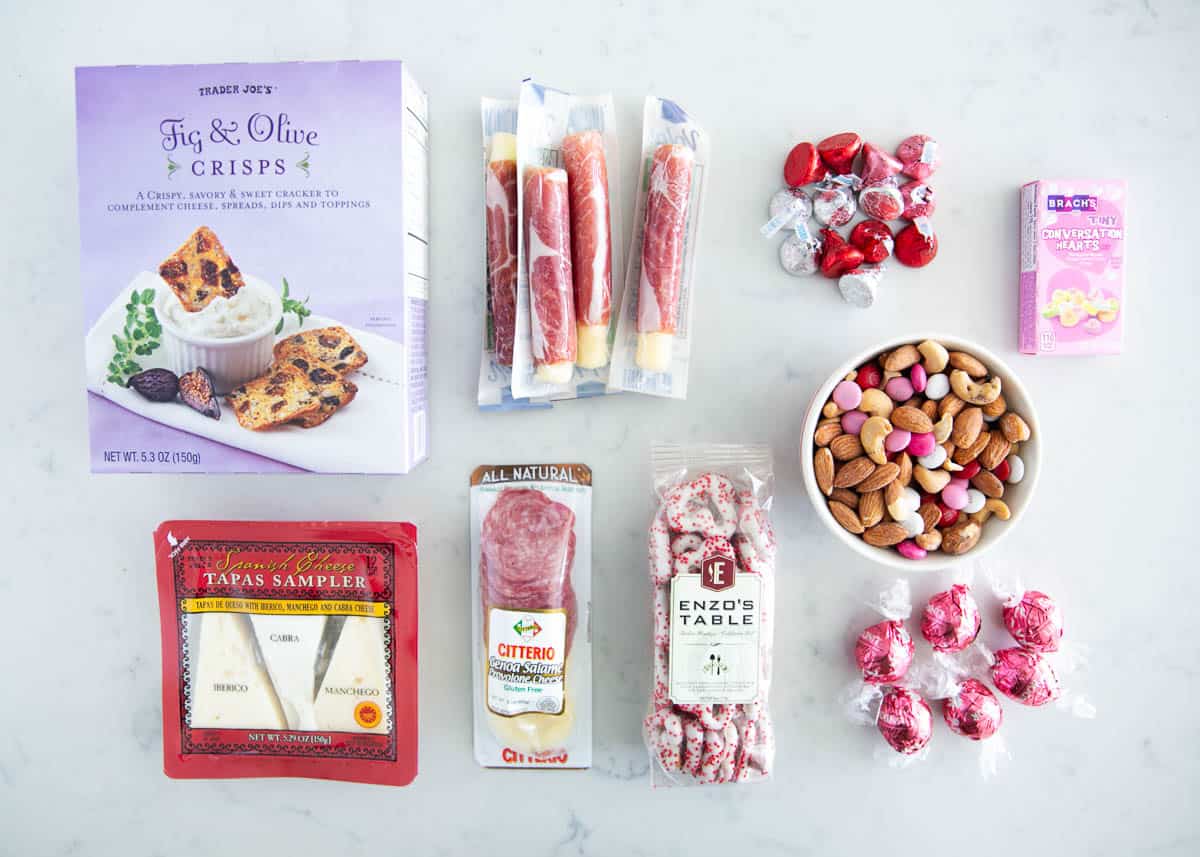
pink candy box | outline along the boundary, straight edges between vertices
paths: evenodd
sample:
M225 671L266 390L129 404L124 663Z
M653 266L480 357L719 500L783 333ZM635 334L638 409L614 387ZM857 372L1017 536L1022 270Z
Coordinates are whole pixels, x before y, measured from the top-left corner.
M1082 355L1119 353L1123 348L1125 222L1126 182L1118 180L1053 179L1030 182L1021 188L1021 261L1019 318L1020 352L1030 354Z

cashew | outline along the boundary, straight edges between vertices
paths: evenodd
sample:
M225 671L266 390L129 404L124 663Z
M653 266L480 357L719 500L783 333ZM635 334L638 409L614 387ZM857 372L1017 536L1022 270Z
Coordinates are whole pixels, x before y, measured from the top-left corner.
M940 469L931 471L922 466L916 466L912 472L915 479L928 494L938 494L949 483L951 476L948 471Z
M933 430L935 441L940 444L946 441L949 437L953 427L954 419L950 414L946 414L939 419L935 424Z
M971 521L981 525L987 521L993 513L999 520L1006 521L1011 518L1011 512L1008 506L1002 500L995 498L988 498L985 503L982 509L968 516Z
M865 452L872 461L880 465L887 463L887 455L884 445L885 438L893 430L893 426L886 418L879 416L871 416L864 422L860 431L859 439Z
M974 381L967 372L961 369L956 369L950 373L950 385L954 394L967 403L982 406L992 403L1001 395L1001 381L997 376L986 382Z
M845 381L857 381L857 372L853 371L849 371L844 378Z
M917 348L923 358L922 365L928 374L936 374L942 372L949 362L949 354L946 348L936 341L926 340L918 345Z
M886 370L882 373L881 380L881 384L885 384L892 379L902 376L903 372Z
M840 416L843 412L837 404L831 400L825 404L822 410L823 417L828 418L835 418Z
M936 528L914 537L914 541L923 549L927 551L934 551L941 547L942 541L942 533Z
M868 388L863 391L859 409L871 416L889 418L895 405L892 400L885 392L877 388Z

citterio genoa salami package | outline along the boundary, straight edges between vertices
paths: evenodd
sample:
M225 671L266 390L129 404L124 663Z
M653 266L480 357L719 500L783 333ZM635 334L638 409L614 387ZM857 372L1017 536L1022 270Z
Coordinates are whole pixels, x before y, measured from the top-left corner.
M592 751L590 622L591 552L591 470L583 464L538 464L534 465L482 465L473 472L470 488L472 656L474 699L474 745L477 762L486 767L531 768L590 768Z
M403 786L417 773L417 528L405 523L173 521L162 523L154 535L162 630L164 770L172 778L303 777Z
M641 147L641 170L625 282L608 385L609 391L622 390L679 399L686 399L689 367L695 264L702 204L710 155L708 136L677 103L650 95L645 101Z
M659 506L649 530L649 564L653 595L653 671L650 709L643 726L654 786L707 785L759 781L772 776L775 748L768 697L771 680L776 544L770 521L772 470L770 450L767 446L659 444L653 449L652 462Z

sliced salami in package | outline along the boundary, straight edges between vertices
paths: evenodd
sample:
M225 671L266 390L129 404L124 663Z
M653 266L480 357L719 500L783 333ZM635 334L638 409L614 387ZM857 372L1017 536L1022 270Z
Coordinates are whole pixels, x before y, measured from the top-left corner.
M644 106L641 152L641 170L623 295L609 379L609 391L622 390L679 399L687 398L695 264L701 210L710 154L708 137L680 106L668 100L648 95Z
M481 465L472 473L470 493L471 605L473 635L474 745L476 758L481 766L519 768L586 768L591 766L591 661L589 624L591 573L591 470L583 464Z
M620 271L619 250L613 236L620 236L619 209L610 204L618 195L617 132L611 96L578 96L525 80L521 87L516 147L519 252L515 343L512 364L512 386L514 396L570 399L606 393L615 320L614 271Z
M154 534L162 633L164 770L172 778L305 777L393 785L408 785L417 772L417 572L416 527L402 523L175 521L164 522Z

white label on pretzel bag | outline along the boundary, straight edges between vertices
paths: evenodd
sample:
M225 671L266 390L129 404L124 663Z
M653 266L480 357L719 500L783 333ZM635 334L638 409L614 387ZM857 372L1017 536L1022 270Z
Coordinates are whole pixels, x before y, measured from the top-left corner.
M743 704L755 702L759 695L760 651L761 579L756 575L737 572L737 564L731 557L716 556L706 559L701 573L678 574L671 582L670 646L669 653L669 695L674 702L684 704Z
M516 610L490 608L488 618L487 705L492 712L502 716L512 716L533 712L552 715L561 714L564 709L566 615L563 610Z

